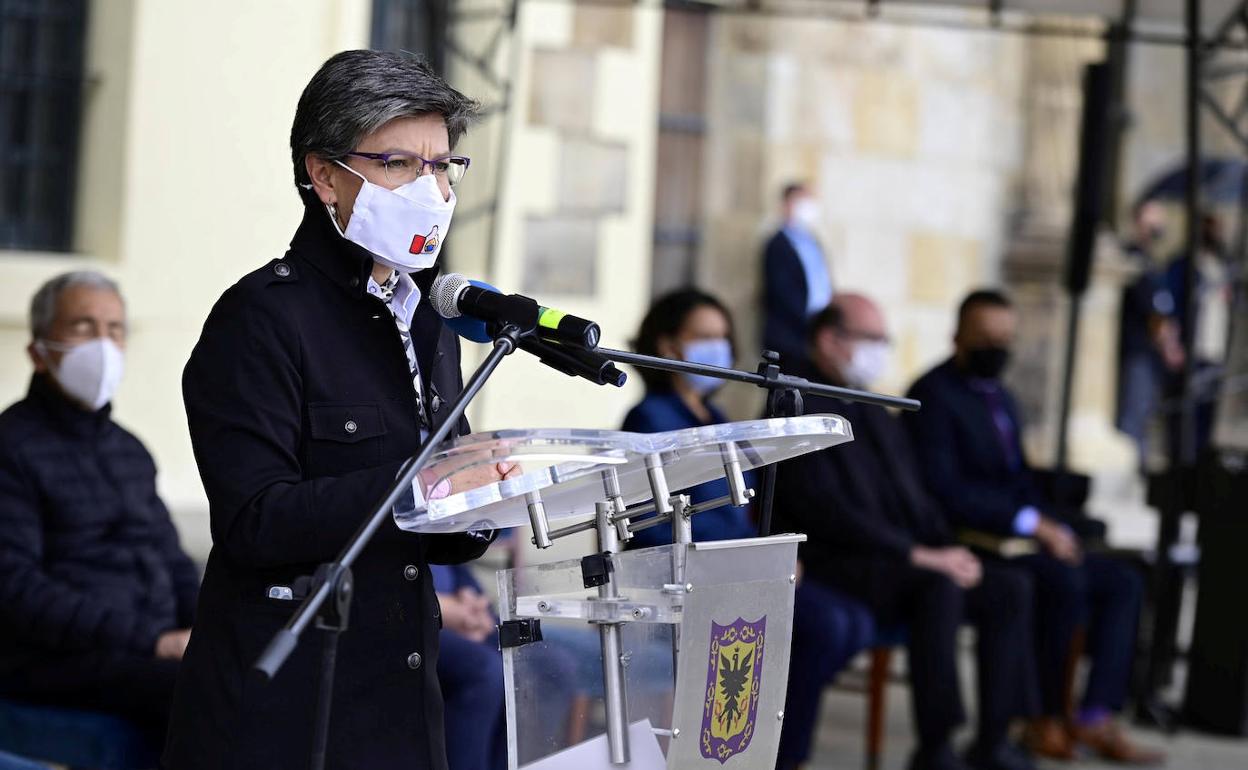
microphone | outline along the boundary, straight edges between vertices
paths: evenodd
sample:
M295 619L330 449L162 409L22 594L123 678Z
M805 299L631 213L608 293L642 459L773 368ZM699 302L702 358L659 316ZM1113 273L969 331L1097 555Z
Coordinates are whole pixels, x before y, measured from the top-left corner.
M431 303L440 316L448 320L468 316L490 323L517 324L523 332L533 332L543 340L592 350L597 347L601 336L600 327L595 323L552 308L540 306L533 299L520 295L504 295L494 287L479 281L471 280L460 274L450 272L435 279L431 288Z
M599 385L608 384L621 388L627 380L627 374L616 367L614 362L597 352L580 349L528 336L519 338L518 347L537 357L541 363L570 376L580 377ZM446 325L463 338L477 343L489 343L493 340L484 321L465 315L445 320Z
M540 362L570 376L583 378L597 385L609 384L621 388L627 380L627 374L617 368L613 362L595 351L585 350L553 342L547 342L531 337L522 337L518 343L518 347L537 357Z

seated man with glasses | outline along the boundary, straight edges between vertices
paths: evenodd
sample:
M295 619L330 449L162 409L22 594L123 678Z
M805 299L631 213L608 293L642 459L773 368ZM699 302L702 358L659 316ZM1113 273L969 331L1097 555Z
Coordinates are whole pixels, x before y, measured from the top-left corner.
M919 467L900 423L882 407L807 395L804 408L810 413L835 413L850 420L855 438L852 442L780 463L776 488L776 531L798 531L808 536L798 550L807 580L845 592L866 604L883 626L904 626L908 633L908 662L917 745L909 770L1033 770L1032 760L1008 739L1011 720L1034 714L1036 697L1031 651L1031 585L1025 576L980 560L954 543L941 508L925 489ZM891 353L883 314L873 302L859 294L842 293L811 320L809 380L867 390L886 374ZM966 621L977 627L978 726L976 739L963 758L954 753L953 732L966 718L958 673L957 630Z
M27 396L0 414L0 628L0 695L16 700L115 713L132 719L158 745L164 734L177 669L190 634L199 582L198 570L179 546L177 533L156 491L154 462L139 440L111 419L111 400L122 375L126 337L125 308L116 284L99 273L83 271L56 276L39 289L31 303L29 356L35 369Z

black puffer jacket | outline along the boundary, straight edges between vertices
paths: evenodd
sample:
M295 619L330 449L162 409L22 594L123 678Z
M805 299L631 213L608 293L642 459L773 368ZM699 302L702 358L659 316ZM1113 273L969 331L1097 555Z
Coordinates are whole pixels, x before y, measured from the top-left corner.
M71 404L45 375L34 376L27 397L0 414L0 630L0 677L34 661L52 661L82 652L112 651L151 658L160 632L192 625L198 582L198 570L179 546L176 530L156 490L154 461L138 439L111 420L109 406L93 414Z

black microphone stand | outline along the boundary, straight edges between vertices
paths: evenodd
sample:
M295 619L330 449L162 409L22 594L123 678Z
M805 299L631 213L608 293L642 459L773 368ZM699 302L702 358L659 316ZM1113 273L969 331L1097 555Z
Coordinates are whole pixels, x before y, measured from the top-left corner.
M323 651L310 765L313 770L322 770L325 765L338 638L347 628L353 589L351 567L392 511L394 505L411 492L411 485L418 472L426 466L433 454L459 422L467 407L505 357L515 351L532 328L523 331L519 325L509 324L497 330L491 351L450 405L449 413L441 425L425 441L417 455L404 463L393 485L333 562L322 564L311 578L304 578L309 592L297 611L282 629L276 633L253 667L271 681L297 646L302 633L315 621L317 628L329 632L329 637Z
M884 395L865 391L811 382L803 378L781 373L779 366L779 354L765 350L757 372L752 372L688 362L599 347L596 352L617 362L645 368L676 373L704 375L728 381L744 382L768 390L765 417L799 417L803 411L803 395L808 394L911 411L919 410L922 404L914 399ZM759 536L764 537L771 533L772 512L776 474L776 464L765 467L760 497Z

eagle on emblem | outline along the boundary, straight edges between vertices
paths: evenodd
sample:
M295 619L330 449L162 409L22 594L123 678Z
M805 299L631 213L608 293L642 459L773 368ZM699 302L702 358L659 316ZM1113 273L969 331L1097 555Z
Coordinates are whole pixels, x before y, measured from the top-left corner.
M742 661L740 657L740 650L735 650L731 661L724 655L720 653L720 688L725 702L719 718L722 727L730 731L733 724L744 715L741 703L744 688L754 654L752 649Z

